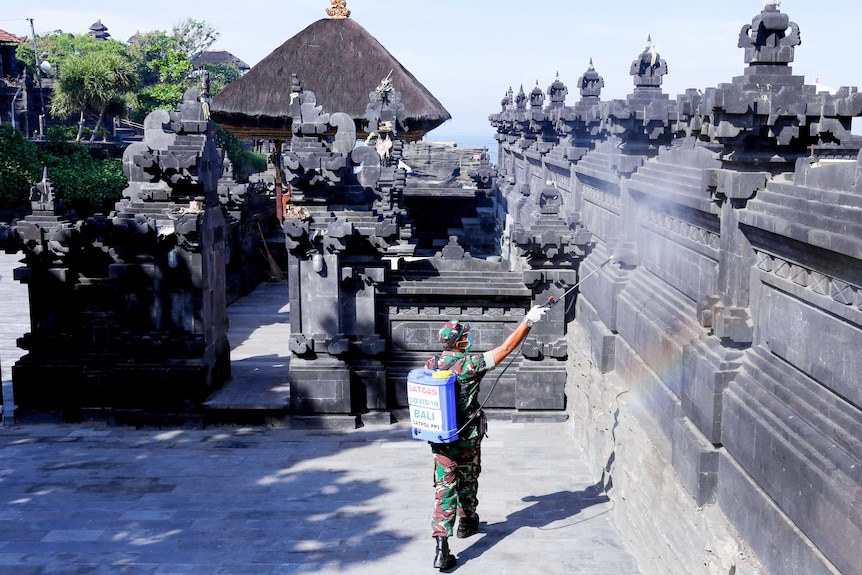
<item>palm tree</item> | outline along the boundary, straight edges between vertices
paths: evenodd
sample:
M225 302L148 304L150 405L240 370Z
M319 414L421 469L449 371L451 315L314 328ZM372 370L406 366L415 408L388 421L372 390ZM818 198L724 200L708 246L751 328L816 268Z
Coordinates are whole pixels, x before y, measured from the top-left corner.
M78 56L68 58L60 71L50 106L51 114L56 117L65 117L79 113L79 124L76 142L81 140L86 112L97 112L99 116L91 141L100 127L106 111L110 105L127 99L136 82L135 68L120 54L94 52Z

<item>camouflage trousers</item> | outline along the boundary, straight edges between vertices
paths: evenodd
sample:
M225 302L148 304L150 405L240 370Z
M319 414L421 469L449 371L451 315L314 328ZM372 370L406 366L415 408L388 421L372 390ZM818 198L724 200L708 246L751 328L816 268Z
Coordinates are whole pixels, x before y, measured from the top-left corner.
M461 440L448 444L431 443L434 460L434 473L435 505L432 520L432 536L452 536L456 516L461 517L470 516L476 511L478 504L477 494L478 490L478 480L481 470L481 462L480 451L481 437L473 439Z

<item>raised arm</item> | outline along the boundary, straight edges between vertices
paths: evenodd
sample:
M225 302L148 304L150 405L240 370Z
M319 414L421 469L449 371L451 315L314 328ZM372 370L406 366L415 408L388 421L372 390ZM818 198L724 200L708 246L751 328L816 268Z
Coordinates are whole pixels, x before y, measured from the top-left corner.
M519 323L513 332L506 338L502 344L496 347L485 354L487 364L492 368L497 365L517 348L526 337L534 323L540 320L544 314L548 311L548 307L538 306L534 306L526 315L523 321ZM492 366L489 360L494 360Z

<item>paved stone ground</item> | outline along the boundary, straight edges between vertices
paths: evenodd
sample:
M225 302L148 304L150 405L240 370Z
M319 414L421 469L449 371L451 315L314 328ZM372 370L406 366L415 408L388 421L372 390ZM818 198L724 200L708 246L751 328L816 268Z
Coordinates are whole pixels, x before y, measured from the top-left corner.
M411 439L408 424L368 425L355 431L256 426L218 426L168 429L115 427L95 423L22 425L8 417L0 430L0 572L4 575L146 574L151 575L281 575L291 573L394 575L437 572L432 566L434 545L430 535L430 513L433 503L431 455L427 444ZM458 561L454 574L634 575L640 572L610 518L612 504L595 486L564 421L520 422L493 420L483 448L483 471L480 493L480 533L466 540L450 540ZM231 308L233 360L245 365L234 373L245 384L256 379L244 369L270 371L283 366L276 328L287 325L276 293L284 284L267 284ZM27 331L26 304L14 299L27 291L10 277L19 257L0 254L0 311L6 325L0 335L4 382L8 381L11 365L23 352L14 347L14 338ZM220 401L225 405L255 404L255 392L234 389ZM285 392L263 376L270 398Z
M3 410L0 414L0 421L6 419L11 421L14 407L14 399L12 395L11 374L12 366L25 352L16 346L16 339L30 330L29 317L29 303L27 286L13 279L13 269L24 266L20 262L23 258L23 254L7 254L0 250L0 381L2 385Z
M285 381L290 363L288 344L290 325L288 281L261 283L253 293L239 299L228 307L229 327L228 337L231 348L231 379L224 387L213 394L204 404L209 410L245 410L254 409L285 410L289 405L289 388Z
M405 425L343 432L257 427L156 430L84 425L8 425L0 429L0 571L5 575L69 574L240 575L303 573L397 575L432 572L433 542L430 537L431 459L427 444L410 439ZM638 574L638 568L610 521L608 499L593 490L586 470L561 423L493 423L484 447L484 467L480 497L481 532L467 540L451 539L460 574Z

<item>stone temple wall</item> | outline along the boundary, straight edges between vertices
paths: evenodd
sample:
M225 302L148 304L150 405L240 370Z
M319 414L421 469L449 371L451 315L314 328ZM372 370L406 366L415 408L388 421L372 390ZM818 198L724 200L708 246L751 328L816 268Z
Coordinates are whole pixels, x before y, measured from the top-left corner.
M559 101L567 91L558 81L548 89L549 106L542 92L507 94L500 113L490 116L500 142L499 185L514 221L510 236L522 252L536 245L538 223L520 215L520 206L549 201L572 233L582 230L592 235L578 274L583 279L568 333L567 400L574 439L580 444L615 503L614 519L637 551L643 572L690 574L763 573L862 573L862 464L862 401L858 350L862 344L862 162L859 139L849 134L850 120L862 112L862 95L853 88L818 93L790 70L800 31L772 2L739 33L747 67L743 75L703 91L691 90L673 100L661 93L661 79L668 67L651 45L632 64L635 90L626 100L600 101L601 78L591 65L578 82L582 99L572 107Z

